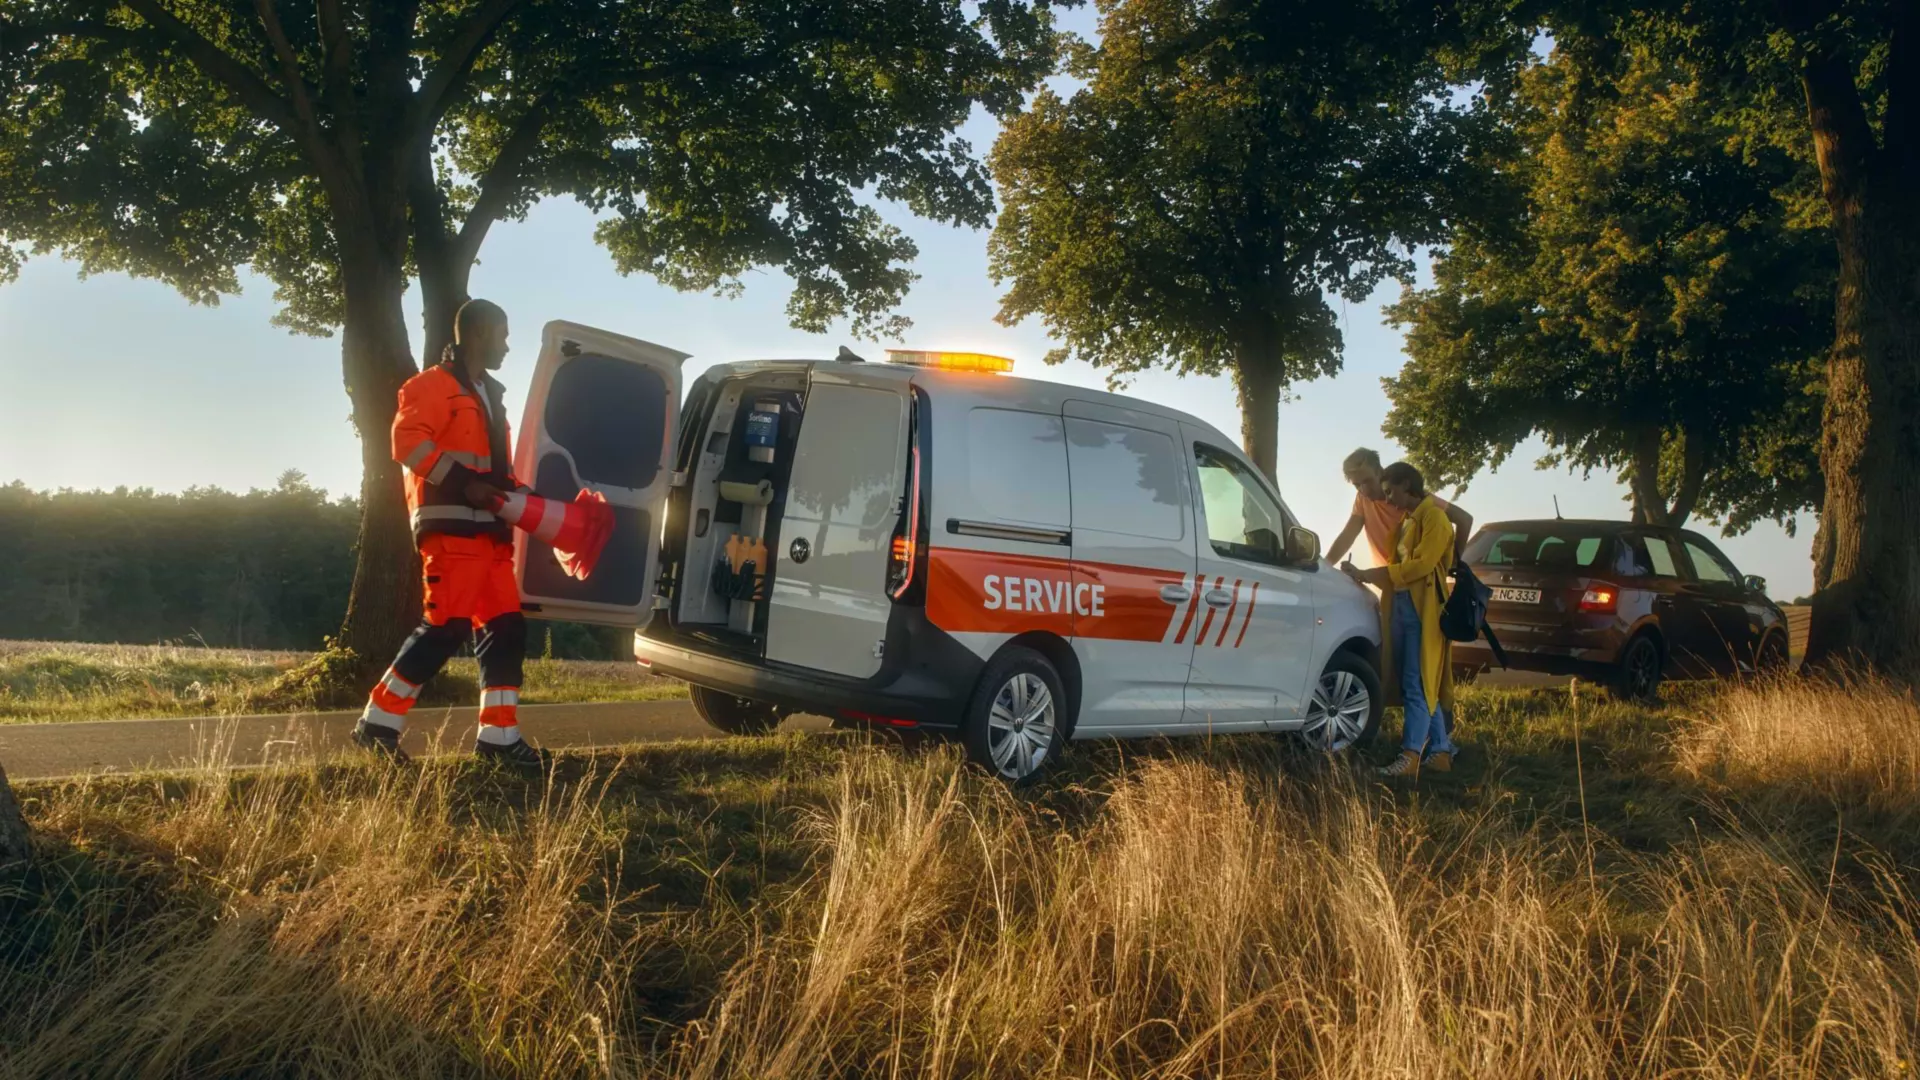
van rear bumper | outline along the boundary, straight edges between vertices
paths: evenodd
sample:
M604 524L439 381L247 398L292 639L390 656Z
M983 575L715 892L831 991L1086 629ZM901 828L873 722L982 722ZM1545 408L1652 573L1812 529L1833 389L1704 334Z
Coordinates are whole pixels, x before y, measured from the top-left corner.
M724 655L705 643L692 644L670 631L660 634L654 631L635 635L635 660L648 665L653 672L734 695L768 702L793 712L936 729L958 729L978 670L942 672L937 679L915 664L888 677L886 668L878 681L849 679L765 661Z

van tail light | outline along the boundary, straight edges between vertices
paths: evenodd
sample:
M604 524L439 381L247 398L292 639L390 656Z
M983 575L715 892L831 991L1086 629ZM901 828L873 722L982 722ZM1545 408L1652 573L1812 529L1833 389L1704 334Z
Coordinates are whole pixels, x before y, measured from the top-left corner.
M1613 585L1595 584L1586 589L1579 600L1578 607L1579 612L1604 613L1614 613L1617 609L1618 591Z
M924 539L922 533L922 462L917 429L911 432L908 463L907 494L904 510L890 545L887 578L888 594L895 600L905 600L916 582L916 569Z

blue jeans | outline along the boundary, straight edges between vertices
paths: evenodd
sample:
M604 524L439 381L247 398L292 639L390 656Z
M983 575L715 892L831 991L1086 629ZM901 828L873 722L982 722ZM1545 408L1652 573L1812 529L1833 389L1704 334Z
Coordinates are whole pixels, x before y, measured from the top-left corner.
M1455 748L1451 741L1449 720L1444 709L1429 712L1422 671L1422 626L1419 614L1408 591L1397 591L1393 598L1391 626L1391 649L1399 669L1400 686L1404 702L1404 732L1402 749L1416 754L1455 753Z

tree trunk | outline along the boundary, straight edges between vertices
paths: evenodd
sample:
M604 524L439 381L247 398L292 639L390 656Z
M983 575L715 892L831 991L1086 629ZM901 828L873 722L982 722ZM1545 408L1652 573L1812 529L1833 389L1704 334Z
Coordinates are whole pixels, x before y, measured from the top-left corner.
M370 253L342 260L347 286L346 321L343 336L343 370L363 457L362 513L354 578L337 645L352 650L366 669L387 664L420 616L421 602L417 553L411 539L398 464L391 459L390 434L400 385L416 372L402 308L406 280L398 259Z
M1278 360L1271 349L1244 344L1236 353L1233 377L1241 412L1243 448L1256 467L1277 483L1277 416L1282 387L1282 381Z
M0 765L0 865L31 859L32 852L29 831L9 785L3 765Z
M1920 133L1908 112L1915 108L1912 41L1896 41L1891 74L1884 149L1867 121L1846 56L1816 55L1802 72L1815 146L1840 258L1835 344L1829 357L1821 455L1826 495L1815 542L1815 581L1807 664L1821 668L1853 660L1904 674L1920 668L1920 454L1920 144ZM1907 29L1920 31L1920 20L1907 13Z

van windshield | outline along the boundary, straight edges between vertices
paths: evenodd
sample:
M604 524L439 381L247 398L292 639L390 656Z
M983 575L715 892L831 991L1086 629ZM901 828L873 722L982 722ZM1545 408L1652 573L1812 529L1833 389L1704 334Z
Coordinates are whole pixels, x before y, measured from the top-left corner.
M1547 571L1592 567L1601 556L1608 538L1600 531L1570 523L1553 523L1548 525L1520 528L1495 525L1482 529L1469 543L1464 554L1465 561L1475 565L1508 566Z

